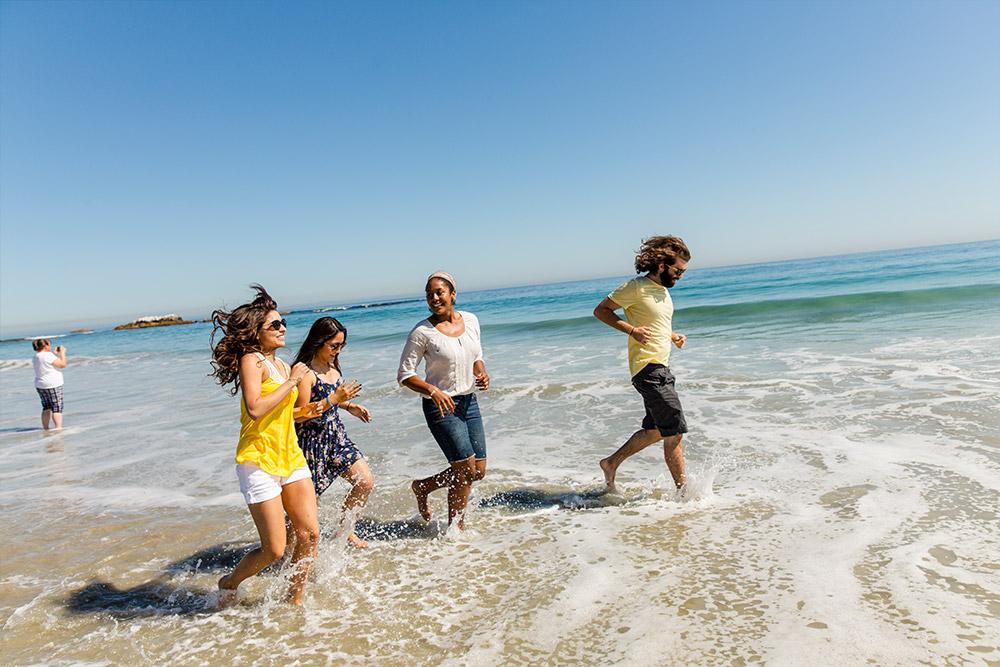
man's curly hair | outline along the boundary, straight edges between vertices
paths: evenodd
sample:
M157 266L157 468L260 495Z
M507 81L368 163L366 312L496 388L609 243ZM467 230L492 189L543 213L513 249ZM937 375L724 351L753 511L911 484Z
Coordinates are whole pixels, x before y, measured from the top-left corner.
M655 271L661 262L672 267L678 257L685 262L690 260L691 256L689 249L681 238L674 236L656 236L643 240L640 248L637 252L635 260L635 269L637 273Z

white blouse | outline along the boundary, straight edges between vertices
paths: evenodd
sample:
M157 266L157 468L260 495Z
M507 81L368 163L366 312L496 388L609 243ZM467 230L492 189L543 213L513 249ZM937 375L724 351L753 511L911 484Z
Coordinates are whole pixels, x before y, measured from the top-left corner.
M409 334L400 359L397 380L401 385L405 379L418 376L417 369L421 360L425 361L425 380L452 396L468 394L474 390L473 364L483 360L479 322L476 316L468 312L457 311L464 321L465 330L459 337L452 337L441 332L427 319L418 323Z

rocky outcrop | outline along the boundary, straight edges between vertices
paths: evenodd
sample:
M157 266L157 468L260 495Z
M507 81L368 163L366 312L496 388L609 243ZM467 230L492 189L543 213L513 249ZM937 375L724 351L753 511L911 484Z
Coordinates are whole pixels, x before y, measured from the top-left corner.
M168 314L166 315L141 317L128 323L116 326L114 330L120 330L167 326L186 324L192 324L193 320L186 320L176 314Z

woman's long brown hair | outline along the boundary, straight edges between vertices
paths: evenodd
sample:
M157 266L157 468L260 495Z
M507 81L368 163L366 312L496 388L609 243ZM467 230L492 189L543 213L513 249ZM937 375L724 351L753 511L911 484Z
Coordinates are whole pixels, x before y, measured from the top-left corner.
M266 323L267 313L277 309L277 303L260 284L253 284L249 286L257 292L257 296L252 302L238 306L231 311L220 309L213 311L212 318L214 325L211 338L213 371L210 375L216 378L220 385L224 387L232 382L231 394L236 395L240 390L239 362L244 354L261 351L259 336L261 330ZM222 337L216 342L216 334L221 331Z

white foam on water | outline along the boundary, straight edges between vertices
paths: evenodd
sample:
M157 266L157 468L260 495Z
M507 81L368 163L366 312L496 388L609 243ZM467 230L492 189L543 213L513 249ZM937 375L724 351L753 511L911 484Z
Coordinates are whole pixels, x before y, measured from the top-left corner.
M672 362L691 430L685 437L689 485L677 493L656 445L629 459L618 472L619 496L600 496L603 477L597 464L638 428L643 408L628 379L620 340L609 337L567 353L554 338L543 338L530 348L498 344L488 357L496 391L480 395L490 451L488 477L477 485L465 533L446 529L443 490L432 496L433 524L415 520L409 479L442 470L446 463L423 422L418 400L385 379L399 350L351 360L366 386L364 400L377 416L372 426L348 419L348 431L369 457L377 486L359 521L372 546L361 552L332 541L346 485L338 484L324 495L320 516L324 537L302 611L284 605L288 568L246 581L237 607L209 614L216 581L230 566L207 555L202 564L171 570L169 565L229 541L250 545L257 539L232 473L239 405L201 377L207 370L199 357L168 364L149 356L81 366L68 399L70 428L56 439L29 432L0 433L0 505L5 515L39 531L11 565L0 561L0 584L11 598L4 638L18 663L99 661L106 651L110 662L276 662L334 664L372 660L401 664L659 664L669 655L711 665L760 660L774 664L941 663L996 659L995 521L1000 511L1000 462L996 456L998 417L985 408L997 394L997 337L854 342L849 346L749 342L692 337ZM38 418L29 380L25 392L4 383L1 428L15 429ZM97 596L92 608L66 613L66 599L95 581L112 582L121 592ZM144 392L125 392L115 381L123 364ZM74 549L30 551L57 538Z

